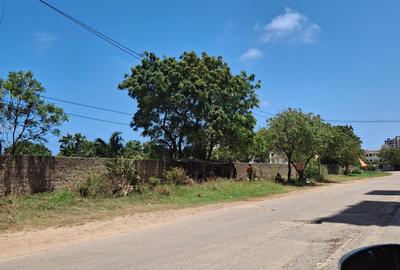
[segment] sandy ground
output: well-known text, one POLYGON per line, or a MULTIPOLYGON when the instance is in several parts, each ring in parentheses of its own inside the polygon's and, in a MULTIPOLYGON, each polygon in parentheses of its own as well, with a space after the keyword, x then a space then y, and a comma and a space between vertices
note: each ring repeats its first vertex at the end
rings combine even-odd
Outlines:
POLYGON ((48 250, 59 247, 67 246, 98 239, 104 239, 124 234, 146 228, 154 227, 175 222, 182 218, 186 218, 192 216, 196 216, 220 209, 230 207, 245 207, 259 201, 293 195, 300 192, 306 192, 310 189, 308 189, 294 191, 289 193, 271 195, 267 197, 249 199, 245 201, 239 201, 206 205, 197 207, 178 209, 162 210, 129 215, 113 218, 109 220, 93 221, 80 225, 72 226, 52 227, 45 229, 14 232, 9 233, 7 232, 0 234, 0 261, 6 259, 17 257, 26 256, 36 252, 48 250))

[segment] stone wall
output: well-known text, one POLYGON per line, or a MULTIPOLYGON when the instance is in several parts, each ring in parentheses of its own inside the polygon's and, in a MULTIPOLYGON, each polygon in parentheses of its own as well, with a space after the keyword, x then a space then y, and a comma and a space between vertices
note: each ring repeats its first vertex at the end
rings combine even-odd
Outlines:
POLYGON ((101 173, 106 171, 102 159, 90 158, 74 158, 52 157, 15 156, 13 157, 3 155, 0 159, 0 196, 29 194, 34 193, 52 190, 71 182, 87 177, 90 173, 101 173))
MULTIPOLYGON (((81 180, 94 173, 101 174, 106 172, 104 164, 108 159, 89 158, 47 157, 19 156, 2 156, 0 159, 0 197, 11 195, 21 195, 53 190, 61 187, 67 184, 81 180)), ((145 181, 151 176, 162 178, 164 171, 174 167, 180 167, 184 168, 189 176, 195 180, 200 180, 209 177, 218 177, 246 179, 247 175, 246 171, 247 163, 217 162, 195 161, 175 161, 153 160, 138 160, 134 161, 140 177, 145 181)), ((270 180, 274 179, 279 172, 283 178, 287 179, 287 165, 257 163, 252 165, 255 175, 258 178, 270 180)), ((321 170, 325 173, 331 169, 331 173, 337 170, 323 166, 321 170)), ((296 177, 296 173, 293 167, 292 174, 292 178, 296 177)))
MULTIPOLYGON (((252 164, 254 175, 254 177, 264 179, 271 180, 275 179, 277 173, 280 173, 283 178, 287 179, 288 170, 288 166, 285 164, 273 164, 259 163, 256 163, 252 164)), ((236 168, 237 175, 235 176, 239 179, 245 179, 247 178, 247 174, 246 170, 248 165, 248 163, 234 163, 234 164, 236 168)), ((296 172, 295 171, 293 167, 292 169, 292 177, 294 177, 296 172)))

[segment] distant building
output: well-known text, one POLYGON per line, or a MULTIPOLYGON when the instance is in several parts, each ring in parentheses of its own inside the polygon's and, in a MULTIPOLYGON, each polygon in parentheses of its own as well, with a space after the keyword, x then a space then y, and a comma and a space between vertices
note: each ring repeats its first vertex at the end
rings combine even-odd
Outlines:
POLYGON ((379 156, 379 150, 364 150, 365 157, 365 161, 370 164, 379 164, 383 162, 381 158, 379 156))
POLYGON ((269 154, 269 163, 272 164, 288 164, 287 160, 285 155, 279 153, 271 152, 269 154))
POLYGON ((397 136, 392 139, 388 138, 389 139, 385 140, 385 145, 392 148, 400 148, 400 136, 397 136))

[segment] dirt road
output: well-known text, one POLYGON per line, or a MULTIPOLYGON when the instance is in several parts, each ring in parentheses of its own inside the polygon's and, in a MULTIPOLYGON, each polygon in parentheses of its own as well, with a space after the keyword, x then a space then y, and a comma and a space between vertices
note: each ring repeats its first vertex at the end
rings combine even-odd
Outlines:
MULTIPOLYGON (((370 244, 400 242, 400 174, 396 173, 391 176, 324 187, 287 195, 276 198, 240 203, 225 204, 221 207, 209 207, 204 210, 186 210, 194 213, 169 218, 165 216, 160 220, 153 219, 154 224, 137 229, 132 222, 132 228, 115 223, 105 223, 112 227, 107 231, 113 231, 112 225, 118 233, 105 235, 101 239, 89 238, 84 241, 77 239, 65 246, 55 247, 50 245, 48 250, 38 252, 25 256, 14 258, 2 256, 6 252, 4 246, 8 239, 0 236, 0 269, 165 269, 303 269, 337 269, 337 261, 344 254, 352 249, 370 244)), ((21 234, 19 239, 23 241, 25 235, 21 234)), ((20 243, 21 247, 31 244, 20 243)))

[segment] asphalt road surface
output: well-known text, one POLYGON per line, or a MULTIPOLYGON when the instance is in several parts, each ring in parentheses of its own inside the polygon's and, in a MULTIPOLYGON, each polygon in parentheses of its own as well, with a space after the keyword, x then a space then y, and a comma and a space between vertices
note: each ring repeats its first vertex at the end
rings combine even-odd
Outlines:
POLYGON ((313 189, 280 197, 241 204, 234 204, 225 208, 204 213, 200 215, 182 218, 175 222, 155 226, 108 239, 97 240, 38 253, 25 257, 0 262, 0 269, 121 269, 266 269, 270 270, 281 269, 337 269, 337 262, 342 255, 351 250, 366 245, 382 243, 400 243, 400 174, 396 173, 391 176, 313 189))

